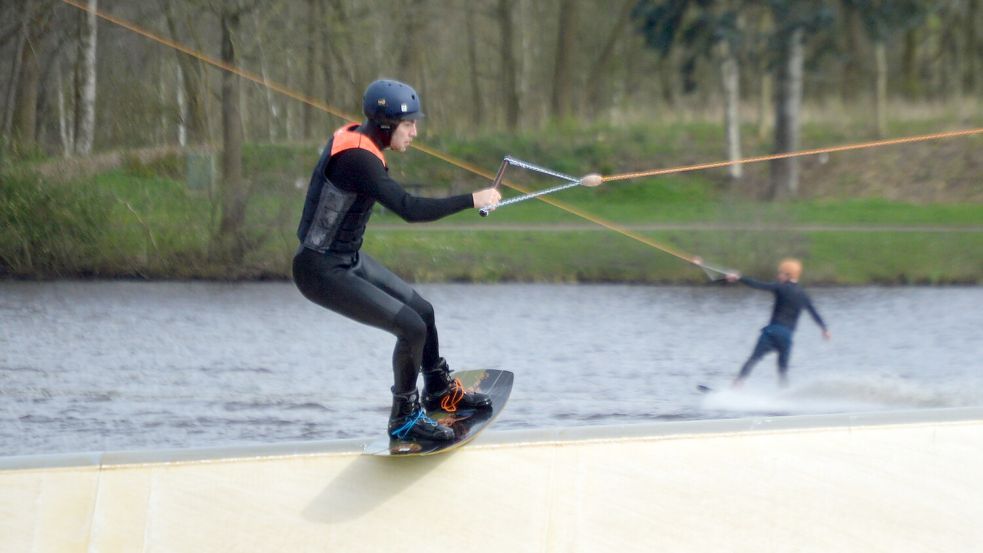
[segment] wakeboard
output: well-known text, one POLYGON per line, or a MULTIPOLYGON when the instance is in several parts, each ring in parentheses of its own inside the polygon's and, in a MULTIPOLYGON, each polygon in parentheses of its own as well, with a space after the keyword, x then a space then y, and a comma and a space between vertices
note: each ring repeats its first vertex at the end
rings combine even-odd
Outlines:
POLYGON ((458 371, 451 374, 451 378, 459 378, 466 391, 484 393, 490 397, 492 405, 491 409, 474 410, 459 410, 453 413, 444 411, 429 412, 429 416, 438 423, 451 428, 454 432, 454 438, 446 441, 418 441, 402 440, 387 436, 366 444, 363 449, 363 454, 379 456, 420 456, 447 452, 463 446, 472 440, 492 422, 502 411, 511 393, 514 377, 511 371, 488 369, 458 371))

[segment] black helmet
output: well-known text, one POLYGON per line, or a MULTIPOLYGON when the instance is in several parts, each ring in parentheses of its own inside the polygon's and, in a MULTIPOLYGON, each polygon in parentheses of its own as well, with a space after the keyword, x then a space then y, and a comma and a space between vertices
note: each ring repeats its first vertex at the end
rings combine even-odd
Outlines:
POLYGON ((367 119, 376 123, 383 128, 394 125, 403 120, 414 120, 423 117, 418 94, 412 87, 399 81, 382 79, 375 81, 367 87, 363 96, 363 112, 367 119))

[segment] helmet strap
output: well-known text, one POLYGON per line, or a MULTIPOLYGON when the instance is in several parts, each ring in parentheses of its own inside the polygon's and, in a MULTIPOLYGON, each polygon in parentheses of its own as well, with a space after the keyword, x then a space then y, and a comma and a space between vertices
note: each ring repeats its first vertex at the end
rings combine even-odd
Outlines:
POLYGON ((381 123, 374 120, 368 119, 360 126, 359 131, 373 140, 380 149, 384 149, 390 146, 393 132, 395 129, 395 125, 381 123))

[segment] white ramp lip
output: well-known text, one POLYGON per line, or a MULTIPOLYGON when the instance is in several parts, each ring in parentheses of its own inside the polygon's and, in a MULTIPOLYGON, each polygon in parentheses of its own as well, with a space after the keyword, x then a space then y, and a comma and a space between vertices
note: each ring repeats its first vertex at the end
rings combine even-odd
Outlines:
MULTIPOLYGON (((791 431, 811 429, 931 424, 983 420, 983 406, 977 407, 876 411, 870 412, 812 415, 776 416, 656 422, 644 424, 559 427, 515 430, 489 430, 465 448, 588 442, 663 439, 680 439, 699 436, 791 431)), ((0 457, 0 471, 81 467, 104 467, 157 464, 175 464, 226 461, 240 459, 280 458, 306 456, 359 455, 370 437, 358 439, 260 444, 199 448, 70 453, 0 457)))

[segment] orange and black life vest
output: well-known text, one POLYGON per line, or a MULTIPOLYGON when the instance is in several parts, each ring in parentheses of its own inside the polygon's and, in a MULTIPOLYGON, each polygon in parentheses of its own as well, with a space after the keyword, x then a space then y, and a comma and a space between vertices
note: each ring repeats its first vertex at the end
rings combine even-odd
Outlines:
POLYGON ((360 125, 357 123, 351 123, 338 129, 334 132, 330 142, 330 157, 348 149, 359 148, 367 150, 375 155, 382 162, 384 166, 388 167, 383 153, 371 138, 355 130, 360 125))
POLYGON ((359 123, 350 123, 335 131, 325 148, 311 178, 297 235, 302 247, 323 253, 329 251, 341 253, 357 252, 360 247, 365 228, 375 202, 373 198, 340 188, 327 178, 328 165, 333 157, 347 150, 358 148, 371 152, 388 168, 383 153, 371 138, 357 131, 359 123))

